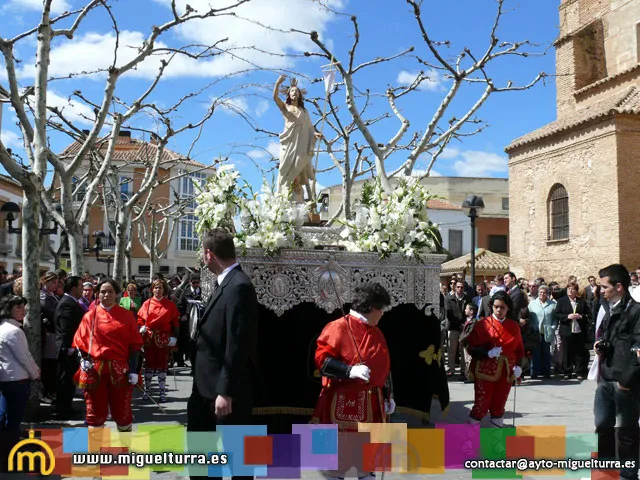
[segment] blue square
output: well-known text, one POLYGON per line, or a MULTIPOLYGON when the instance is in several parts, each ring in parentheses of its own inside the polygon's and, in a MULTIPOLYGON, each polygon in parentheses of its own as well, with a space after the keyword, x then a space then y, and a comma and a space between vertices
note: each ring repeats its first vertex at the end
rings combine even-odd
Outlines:
POLYGON ((312 454, 317 455, 334 455, 338 453, 337 430, 333 429, 314 429, 312 432, 312 454))
POLYGON ((221 435, 222 443, 221 449, 214 453, 225 453, 229 455, 229 460, 227 465, 209 466, 208 471, 208 476, 263 476, 267 474, 267 466, 249 466, 244 464, 244 440, 245 436, 267 436, 267 429, 266 425, 218 425, 216 431, 221 435))
POLYGON ((63 440, 63 454, 82 453, 88 453, 88 428, 62 428, 63 440))

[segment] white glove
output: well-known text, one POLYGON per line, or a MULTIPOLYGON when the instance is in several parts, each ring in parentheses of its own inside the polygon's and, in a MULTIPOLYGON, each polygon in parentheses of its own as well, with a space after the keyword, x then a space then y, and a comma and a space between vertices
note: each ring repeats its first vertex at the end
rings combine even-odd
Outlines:
POLYGON ((147 331, 147 327, 146 326, 142 326, 139 331, 141 333, 139 334, 143 334, 147 331))
POLYGON ((89 360, 83 360, 80 362, 80 366, 83 371, 87 372, 93 368, 93 362, 92 362, 89 360))
POLYGON ((135 385, 138 383, 139 378, 138 374, 134 373, 131 373, 129 376, 129 380, 130 384, 135 385))
POLYGON ((357 364, 359 365, 352 366, 349 373, 349 378, 353 379, 357 378, 361 379, 365 381, 369 381, 371 371, 366 365, 362 364, 357 364))
POLYGON ((177 338, 173 337, 170 337, 168 345, 170 347, 174 347, 177 343, 177 338))
POLYGON ((488 353, 488 357, 491 358, 495 358, 499 357, 502 351, 502 347, 493 347, 488 353))
POLYGON ((513 371, 515 375, 516 378, 520 378, 521 374, 522 374, 522 370, 520 366, 514 366, 513 371))
POLYGON ((394 413, 395 411, 396 405, 395 401, 392 399, 389 401, 385 400, 384 403, 385 414, 390 415, 394 413))

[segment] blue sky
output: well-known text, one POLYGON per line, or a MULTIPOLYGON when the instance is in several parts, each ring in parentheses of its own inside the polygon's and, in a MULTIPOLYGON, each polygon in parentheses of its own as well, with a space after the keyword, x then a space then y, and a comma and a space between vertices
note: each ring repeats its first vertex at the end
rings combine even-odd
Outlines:
MULTIPOLYGON (((188 93, 217 81, 199 97, 187 103, 173 117, 176 126, 197 121, 205 112, 210 100, 225 94, 226 106, 218 108, 192 153, 193 159, 208 165, 218 156, 228 157, 248 182, 257 187, 270 165, 264 151, 277 152, 277 138, 256 132, 233 111, 239 107, 254 119, 259 128, 279 134, 284 122, 271 97, 272 86, 280 73, 296 72, 309 97, 324 97, 323 83, 310 83, 308 79, 320 77, 324 59, 299 55, 317 49, 304 35, 266 30, 254 22, 226 17, 189 24, 159 38, 165 45, 175 47, 195 43, 208 45, 228 36, 227 46, 234 46, 234 57, 227 54, 197 62, 181 58, 173 63, 151 99, 159 105, 167 106, 188 93), (252 72, 224 77, 250 67, 252 72), (252 45, 277 55, 256 52, 252 45)), ((316 30, 343 63, 354 37, 349 14, 358 17, 360 40, 356 63, 396 54, 414 45, 416 56, 429 57, 408 4, 403 0, 322 0, 345 15, 333 15, 313 0, 251 0, 238 14, 286 32, 293 28, 306 31, 316 30)), ((510 141, 555 119, 555 83, 552 76, 528 91, 493 94, 477 115, 490 125, 486 130, 459 143, 454 142, 434 166, 436 175, 507 177, 505 147, 510 141)), ((516 84, 526 84, 540 72, 555 73, 555 51, 550 46, 557 34, 559 0, 526 1, 505 0, 506 13, 496 36, 502 41, 530 41, 536 45, 527 50, 547 55, 498 59, 489 70, 498 87, 511 80, 516 84)), ((424 2, 423 20, 432 39, 451 42, 442 55, 453 56, 467 46, 476 56, 485 50, 496 7, 496 0, 443 0, 424 2)), ((52 54, 51 71, 53 77, 102 68, 112 59, 113 30, 105 10, 91 13, 72 41, 57 38, 52 54)), ((132 54, 153 25, 170 20, 169 0, 122 0, 113 3, 113 15, 118 19, 120 32, 119 64, 132 54)), ((81 115, 92 115, 92 108, 75 99, 70 106, 67 97, 77 90, 99 104, 105 83, 102 73, 50 82, 50 104, 66 105, 65 113, 75 118, 82 129, 90 126, 81 115)), ((397 86, 414 77, 421 67, 411 55, 362 70, 354 79, 359 90, 381 93, 390 85, 397 86)), ((410 133, 423 131, 445 93, 449 82, 434 74, 432 83, 400 100, 397 105, 411 124, 410 133)), ((41 0, 4 0, 0 8, 0 37, 11 37, 37 24, 41 0)), ((116 96, 129 101, 147 88, 157 67, 157 58, 119 80, 116 96)), ((33 84, 35 45, 33 37, 18 43, 21 86, 33 84)), ((1 138, 6 145, 19 152, 20 140, 14 113, 5 110, 1 138)), ((371 128, 379 144, 387 142, 399 126, 394 117, 371 128)), ((465 111, 478 97, 478 89, 463 89, 454 102, 456 116, 465 111)), ((189 133, 176 138, 169 147, 186 154, 195 135, 189 133)), ((54 9, 58 12, 86 4, 80 0, 54 0, 54 9)), ((336 171, 318 175, 319 185, 327 186, 341 182, 336 171)), ((385 100, 376 96, 371 109, 373 116, 390 111, 385 100)), ((67 137, 51 132, 53 150, 59 151, 70 142, 67 137)), ((134 127, 151 128, 154 122, 148 115, 134 119, 134 127)), ((207 4, 209 0, 179 0, 179 6, 188 3, 196 9, 207 4)), ((319 169, 331 167, 331 159, 320 154, 319 169)), ((390 159, 390 168, 398 165, 405 157, 399 154, 390 159)), ((0 71, 0 84, 7 85, 4 67, 0 71)), ((344 95, 337 94, 344 111, 344 95)), ((422 161, 415 168, 425 168, 422 161)), ((226 0, 215 5, 232 3, 226 0)))

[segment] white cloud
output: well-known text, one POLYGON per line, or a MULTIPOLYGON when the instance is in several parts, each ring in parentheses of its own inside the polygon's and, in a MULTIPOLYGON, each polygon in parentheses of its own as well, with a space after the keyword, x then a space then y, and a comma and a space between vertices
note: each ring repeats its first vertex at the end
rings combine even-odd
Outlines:
MULTIPOLYGON (((429 78, 423 81, 418 88, 420 90, 436 91, 441 89, 444 80, 441 74, 435 70, 431 70, 423 74, 429 78)), ((416 80, 420 72, 410 72, 402 69, 397 76, 397 82, 402 85, 409 86, 416 80)))
POLYGON ((507 162, 507 158, 490 152, 468 150, 460 152, 461 160, 456 161, 453 166, 455 173, 460 176, 471 177, 490 177, 496 174, 504 173, 508 171, 507 162))
POLYGON ((278 141, 270 141, 267 147, 268 152, 275 158, 279 158, 280 152, 280 145, 278 141))
MULTIPOLYGON (((427 170, 425 169, 414 169, 412 172, 412 176, 415 177, 421 177, 425 175, 427 170)), ((431 177, 442 176, 439 172, 433 169, 431 169, 429 176, 431 177)))
POLYGON ((280 145, 278 141, 270 141, 267 146, 263 149, 254 149, 247 152, 246 155, 255 160, 264 159, 270 156, 274 158, 279 158, 280 149, 280 145))
MULTIPOLYGON (((300 53, 314 48, 312 42, 302 34, 290 33, 290 19, 295 18, 295 28, 305 31, 316 30, 322 36, 333 15, 313 0, 290 0, 287 4, 287 14, 282 14, 282 0, 255 0, 234 10, 237 15, 190 21, 178 27, 173 34, 168 34, 160 38, 156 44, 157 48, 178 47, 189 44, 213 45, 226 37, 228 41, 220 44, 220 48, 231 49, 232 54, 197 60, 179 55, 175 56, 165 71, 165 78, 178 77, 216 77, 252 68, 283 68, 292 66, 294 59, 280 56, 289 53, 300 53), (251 49, 253 46, 278 55, 268 55, 251 49), (273 31, 261 26, 258 23, 283 31, 273 31)), ((53 47, 51 54, 50 76, 64 77, 71 73, 90 72, 107 69, 112 63, 116 38, 113 32, 106 33, 90 32, 70 40, 63 39, 53 47)), ((117 66, 121 66, 134 58, 147 35, 141 32, 124 30, 120 32, 117 66)), ((126 77, 154 78, 162 60, 171 54, 165 53, 148 58, 135 69, 127 73, 126 77)), ((210 0, 177 0, 178 11, 183 11, 187 3, 201 13, 209 8, 210 0)), ((35 58, 24 62, 25 66, 20 76, 33 78, 35 73, 35 58)), ((343 0, 326 0, 331 8, 341 8, 343 0)), ((217 9, 232 4, 236 0, 228 0, 215 5, 217 9)), ((104 73, 82 77, 98 79, 105 77, 104 73)), ((168 8, 171 0, 154 0, 168 8)), ((42 4, 42 0, 29 0, 30 4, 42 4)), ((17 4, 24 0, 10 0, 17 4)), ((58 0, 64 5, 64 0, 58 0)))
POLYGON ((225 111, 229 113, 234 113, 239 111, 242 112, 249 113, 249 105, 246 99, 241 97, 236 97, 234 98, 227 99, 220 105, 224 112, 225 111))
POLYGON ((50 90, 47 93, 47 104, 51 107, 57 107, 65 118, 73 122, 88 125, 92 125, 95 123, 90 120, 88 120, 84 117, 92 118, 95 116, 92 108, 76 100, 61 96, 50 90))
POLYGON ((257 117, 261 117, 267 111, 269 107, 269 103, 265 100, 261 100, 257 105, 255 109, 255 114, 257 117))
POLYGON ((20 136, 14 132, 10 130, 3 129, 1 133, 0 138, 5 148, 9 148, 13 149, 22 148, 23 144, 20 136))
POLYGON ((445 148, 438 158, 441 159, 450 159, 457 158, 460 154, 460 150, 455 148, 445 147, 445 148))
MULTIPOLYGON (((43 0, 9 0, 5 5, 5 9, 18 10, 29 10, 42 11, 43 7, 43 0)), ((51 14, 56 15, 72 9, 71 5, 65 0, 53 0, 51 7, 51 14)))

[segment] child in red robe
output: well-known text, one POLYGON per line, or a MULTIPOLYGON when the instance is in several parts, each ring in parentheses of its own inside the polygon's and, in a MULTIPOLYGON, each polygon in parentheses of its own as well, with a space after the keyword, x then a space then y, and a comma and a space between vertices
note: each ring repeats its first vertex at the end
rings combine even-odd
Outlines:
POLYGON ((81 355, 81 365, 74 379, 83 390, 86 403, 86 422, 89 427, 103 427, 110 411, 119 431, 131 431, 133 419, 131 404, 133 385, 138 383, 137 367, 142 341, 134 315, 129 311, 116 304, 117 296, 121 291, 118 283, 113 280, 105 280, 98 286, 100 304, 85 314, 74 336, 73 346, 79 350, 81 355))
POLYGON ((169 355, 177 343, 180 314, 176 305, 168 298, 169 286, 165 280, 157 279, 152 284, 153 297, 146 301, 138 311, 138 324, 145 343, 144 352, 145 365, 144 374, 146 390, 149 394, 151 384, 154 374, 158 374, 159 396, 159 402, 166 402, 166 383, 169 355))
POLYGON ((505 291, 497 291, 489 302, 494 315, 478 321, 468 337, 468 349, 472 357, 470 369, 470 376, 474 381, 474 388, 475 392, 474 405, 470 413, 469 424, 478 424, 488 411, 490 414, 491 427, 502 428, 506 402, 513 382, 521 376, 522 371, 519 365, 524 355, 524 350, 519 324, 508 317, 512 305, 510 296, 505 291))
MULTIPOLYGON (((390 372, 390 359, 385 337, 377 326, 385 310, 390 304, 390 297, 381 285, 375 283, 356 290, 352 305, 352 309, 349 314, 326 325, 318 339, 315 357, 315 363, 322 375, 322 388, 311 423, 336 424, 343 437, 345 432, 358 432, 358 423, 380 423, 386 421, 386 416, 392 414, 395 409, 395 402, 383 394, 390 372)), ((341 479, 352 466, 352 461, 348 458, 340 458, 339 463, 339 470, 327 473, 334 479, 341 479)), ((360 479, 371 479, 376 478, 369 472, 365 472, 358 466, 358 475, 360 479)))

